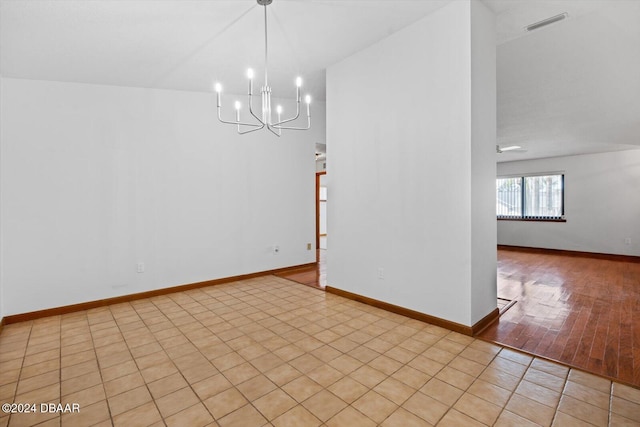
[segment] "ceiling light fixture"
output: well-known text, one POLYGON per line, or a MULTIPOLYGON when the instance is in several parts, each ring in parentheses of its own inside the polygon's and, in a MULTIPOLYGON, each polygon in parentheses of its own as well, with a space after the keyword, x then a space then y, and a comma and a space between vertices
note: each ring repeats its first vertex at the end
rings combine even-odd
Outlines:
POLYGON ((241 120, 240 112, 241 114, 242 104, 238 101, 235 102, 235 121, 227 120, 223 120, 221 116, 221 99, 222 87, 220 83, 216 83, 214 87, 217 94, 217 111, 218 119, 223 123, 236 125, 238 134, 244 134, 256 131, 266 127, 270 131, 277 136, 280 136, 282 130, 306 130, 310 128, 311 121, 310 112, 310 108, 311 98, 309 94, 305 96, 307 123, 307 127, 302 127, 282 126, 286 123, 296 120, 300 115, 301 93, 302 80, 300 76, 295 79, 296 91, 296 115, 287 119, 282 119, 283 106, 277 105, 276 110, 277 120, 273 121, 272 114, 271 95, 272 91, 268 83, 268 70, 267 72, 268 58, 267 27, 267 5, 271 4, 273 0, 257 0, 258 4, 264 7, 264 26, 265 50, 264 73, 264 85, 261 89, 261 115, 259 116, 254 113, 253 106, 253 86, 254 72, 251 68, 247 72, 247 77, 249 81, 248 92, 248 108, 250 115, 251 122, 241 120))
POLYGON ((526 31, 532 31, 551 24, 558 22, 567 18, 568 14, 566 12, 543 20, 532 24, 525 27, 526 31))

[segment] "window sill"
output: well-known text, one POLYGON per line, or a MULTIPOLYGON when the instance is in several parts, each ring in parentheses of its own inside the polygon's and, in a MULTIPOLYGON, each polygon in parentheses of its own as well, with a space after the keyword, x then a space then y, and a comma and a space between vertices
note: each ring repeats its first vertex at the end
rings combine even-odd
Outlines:
POLYGON ((563 223, 567 222, 567 220, 563 218, 560 219, 552 218, 547 219, 543 218, 497 218, 498 221, 515 221, 536 222, 558 222, 563 223))

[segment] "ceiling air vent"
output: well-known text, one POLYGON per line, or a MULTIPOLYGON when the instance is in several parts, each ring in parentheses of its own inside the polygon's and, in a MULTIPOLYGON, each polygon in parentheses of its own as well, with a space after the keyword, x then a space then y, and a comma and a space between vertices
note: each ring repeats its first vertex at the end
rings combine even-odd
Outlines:
POLYGON ((561 21, 567 18, 569 14, 565 13, 560 14, 543 20, 532 24, 525 27, 526 31, 532 31, 551 24, 561 21))

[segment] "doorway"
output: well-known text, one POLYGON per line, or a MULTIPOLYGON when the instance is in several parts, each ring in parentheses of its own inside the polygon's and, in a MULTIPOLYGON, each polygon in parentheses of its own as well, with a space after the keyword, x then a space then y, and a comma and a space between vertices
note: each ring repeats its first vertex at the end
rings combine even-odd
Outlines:
POLYGON ((316 252, 316 262, 315 264, 276 274, 276 276, 306 285, 322 289, 326 288, 326 250, 327 232, 326 209, 327 198, 326 175, 326 171, 316 172, 315 183, 315 213, 316 235, 316 242, 315 246, 316 252))
MULTIPOLYGON (((326 171, 316 173, 316 250, 327 250, 327 196, 326 175, 326 171)), ((320 257, 318 254, 318 260, 320 257)))

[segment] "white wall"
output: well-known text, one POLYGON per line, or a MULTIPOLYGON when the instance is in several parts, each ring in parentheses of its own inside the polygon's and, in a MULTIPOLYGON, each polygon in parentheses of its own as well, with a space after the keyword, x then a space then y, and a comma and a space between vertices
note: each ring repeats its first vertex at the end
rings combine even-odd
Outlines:
POLYGON ((266 131, 239 137, 232 126, 220 124, 215 117, 215 100, 212 94, 10 79, 3 79, 2 104, 1 214, 4 315, 8 315, 178 285, 313 262, 316 254, 305 247, 315 239, 314 187, 315 183, 314 142, 324 141, 324 105, 314 103, 312 131, 294 132, 278 138, 266 131), (137 262, 145 262, 145 273, 136 273, 137 262), (278 256, 272 253, 274 243, 281 247, 278 256))
POLYGON ((528 222, 512 221, 498 221, 498 244, 590 252, 640 256, 640 150, 625 151, 514 162, 498 163, 498 176, 546 172, 563 172, 565 176, 565 207, 566 223, 528 222), (626 245, 624 240, 631 237, 631 245, 626 245))
POLYGON ((483 318, 489 310, 495 308, 497 297, 497 266, 495 208, 495 180, 496 168, 494 147, 497 136, 496 38, 494 17, 491 11, 478 1, 471 1, 471 224, 471 317, 474 322, 483 318))
POLYGON ((331 249, 327 254, 327 282, 330 286, 470 326, 496 308, 496 281, 494 188, 495 184, 495 48, 493 16, 480 2, 453 2, 407 28, 329 68, 327 72, 327 143, 330 148, 328 221, 331 228, 331 249))

